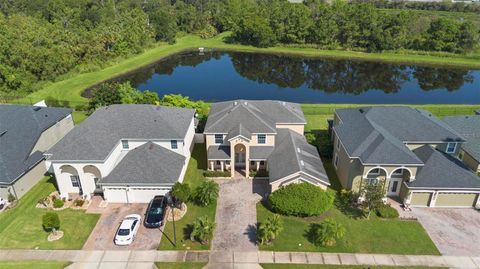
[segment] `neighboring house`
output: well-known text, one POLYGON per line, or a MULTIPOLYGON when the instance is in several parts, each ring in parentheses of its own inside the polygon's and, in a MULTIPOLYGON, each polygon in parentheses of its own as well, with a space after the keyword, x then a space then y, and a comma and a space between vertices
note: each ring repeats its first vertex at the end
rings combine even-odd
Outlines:
POLYGON ((21 197, 44 176, 47 170, 44 161, 43 153, 70 131, 74 127, 70 109, 20 105, 0 105, 0 198, 7 199, 10 192, 17 199, 21 197))
POLYGON ((284 185, 300 182, 308 182, 325 189, 330 184, 316 148, 308 143, 303 135, 306 122, 302 110, 298 104, 271 100, 260 101, 236 100, 216 103, 212 105, 204 131, 206 143, 208 166, 208 170, 230 171, 231 177, 235 177, 235 172, 245 173, 246 177, 250 177, 250 171, 264 172, 268 171, 270 183, 273 191, 284 185))
POLYGON ((479 204, 480 180, 472 171, 456 158, 465 139, 445 123, 433 116, 427 111, 402 106, 372 107, 345 109, 336 109, 334 117, 332 138, 334 142, 333 163, 342 186, 359 193, 365 184, 383 184, 387 196, 398 197, 406 204, 413 206, 448 207, 471 207, 479 204))
POLYGON ((468 116, 455 116, 445 117, 443 120, 451 127, 466 139, 466 142, 462 145, 460 150, 459 157, 463 162, 473 170, 480 173, 480 115, 472 115, 468 116))
POLYGON ((194 110, 190 109, 149 105, 112 105, 98 109, 80 125, 75 127, 72 131, 46 153, 47 158, 51 162, 55 174, 60 195, 64 197, 83 195, 88 198, 93 194, 103 195, 106 201, 114 203, 127 203, 148 202, 156 195, 165 195, 176 181, 183 181, 193 145, 194 130, 194 110))

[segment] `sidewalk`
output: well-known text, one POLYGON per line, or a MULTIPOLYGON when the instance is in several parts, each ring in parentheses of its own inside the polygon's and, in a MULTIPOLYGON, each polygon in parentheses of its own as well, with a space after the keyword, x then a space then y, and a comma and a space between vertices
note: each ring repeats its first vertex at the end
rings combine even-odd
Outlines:
POLYGON ((119 265, 114 268, 133 268, 138 265, 156 262, 212 262, 216 264, 224 264, 224 268, 232 268, 233 264, 278 263, 345 265, 374 265, 397 266, 441 266, 455 268, 480 268, 480 257, 456 256, 399 255, 379 254, 324 253, 310 252, 275 252, 263 251, 241 252, 217 251, 143 251, 114 250, 110 251, 63 250, 0 250, 0 260, 47 260, 70 261, 78 265, 96 265, 88 267, 71 267, 75 268, 102 268, 101 264, 119 265))

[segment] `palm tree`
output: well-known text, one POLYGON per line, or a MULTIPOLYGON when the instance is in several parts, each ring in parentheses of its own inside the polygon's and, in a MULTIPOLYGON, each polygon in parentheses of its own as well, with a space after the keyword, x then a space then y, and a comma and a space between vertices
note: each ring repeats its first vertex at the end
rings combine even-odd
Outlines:
POLYGON ((325 219, 324 221, 318 224, 311 225, 311 231, 313 243, 318 246, 332 246, 336 244, 336 240, 345 236, 346 230, 344 226, 338 223, 332 219, 325 219))
POLYGON ((201 217, 198 217, 193 223, 193 230, 191 234, 191 238, 197 239, 201 244, 207 244, 212 237, 213 236, 213 232, 215 228, 215 223, 211 222, 206 215, 201 217))
POLYGON ((260 223, 257 233, 257 238, 261 245, 262 244, 268 244, 272 242, 280 233, 283 229, 283 224, 281 219, 280 216, 276 214, 266 219, 268 220, 264 221, 266 222, 260 223))
POLYGON ((204 181, 196 189, 195 197, 198 204, 202 206, 207 206, 212 203, 215 202, 218 197, 219 191, 219 189, 218 184, 212 181, 204 181))

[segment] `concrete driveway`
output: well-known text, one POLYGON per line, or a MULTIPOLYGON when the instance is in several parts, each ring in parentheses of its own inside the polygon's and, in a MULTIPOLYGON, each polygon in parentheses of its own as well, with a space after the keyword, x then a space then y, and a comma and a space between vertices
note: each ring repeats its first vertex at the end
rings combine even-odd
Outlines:
POLYGON ((436 208, 414 208, 413 212, 427 232, 443 256, 444 255, 467 255, 478 256, 480 253, 480 213, 472 209, 458 209, 436 208))
POLYGON ((159 246, 162 234, 159 229, 148 229, 144 227, 143 220, 148 204, 110 204, 101 210, 101 216, 95 227, 83 247, 84 250, 156 250, 159 246), (114 244, 113 240, 119 225, 123 218, 130 214, 139 214, 142 218, 142 223, 132 244, 128 246, 118 246, 114 244))

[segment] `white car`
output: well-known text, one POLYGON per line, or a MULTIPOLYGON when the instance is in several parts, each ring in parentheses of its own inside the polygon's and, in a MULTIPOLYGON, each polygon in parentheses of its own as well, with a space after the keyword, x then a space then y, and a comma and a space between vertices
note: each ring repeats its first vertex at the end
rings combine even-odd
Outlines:
POLYGON ((127 215, 122 221, 117 231, 115 236, 114 243, 117 245, 130 245, 133 241, 140 226, 141 222, 141 216, 137 214, 130 214, 132 215, 127 215))

